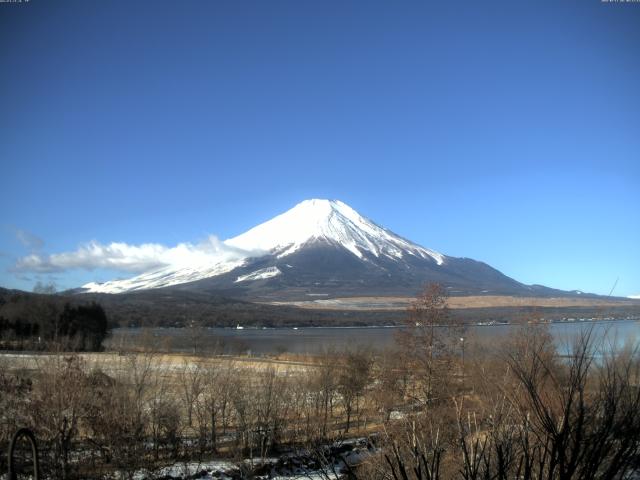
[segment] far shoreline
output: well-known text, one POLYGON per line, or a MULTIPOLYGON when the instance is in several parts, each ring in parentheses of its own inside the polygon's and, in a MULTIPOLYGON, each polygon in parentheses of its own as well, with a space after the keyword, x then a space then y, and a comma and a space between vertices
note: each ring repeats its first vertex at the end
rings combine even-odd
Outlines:
MULTIPOLYGON (((346 329, 399 329, 406 328, 406 324, 381 324, 379 325, 350 325, 338 326, 334 325, 320 326, 316 325, 266 326, 261 326, 241 325, 241 328, 229 326, 210 326, 194 327, 197 329, 214 330, 235 331, 239 333, 245 331, 252 331, 250 332, 269 330, 281 331, 298 330, 329 329, 335 330, 346 329)), ((457 327, 496 327, 530 325, 540 325, 600 323, 627 322, 640 321, 640 315, 632 317, 618 318, 617 317, 605 318, 592 318, 561 320, 514 322, 487 322, 467 323, 435 324, 434 326, 438 328, 457 327)), ((193 327, 185 326, 127 326, 113 328, 112 331, 136 330, 168 330, 185 331, 192 330, 193 327)))

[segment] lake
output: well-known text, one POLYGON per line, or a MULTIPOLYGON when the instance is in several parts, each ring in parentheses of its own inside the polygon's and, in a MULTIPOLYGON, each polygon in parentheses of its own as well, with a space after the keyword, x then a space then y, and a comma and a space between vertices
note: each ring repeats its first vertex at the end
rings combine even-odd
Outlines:
MULTIPOLYGON (((202 353, 220 351, 231 354, 250 353, 254 355, 263 355, 279 353, 314 354, 332 345, 337 349, 359 346, 381 349, 393 346, 395 334, 401 327, 325 327, 301 328, 295 329, 290 328, 242 329, 220 328, 152 328, 148 329, 134 328, 116 328, 107 342, 107 347, 113 349, 128 348, 151 344, 164 350, 202 353)), ((596 339, 605 340, 606 344, 619 348, 627 342, 634 342, 640 338, 640 321, 632 320, 617 320, 613 321, 550 323, 549 328, 561 353, 566 353, 571 340, 584 330, 592 328, 596 339)), ((519 327, 515 325, 499 325, 477 326, 468 326, 464 336, 467 342, 491 342, 504 337, 519 327)))

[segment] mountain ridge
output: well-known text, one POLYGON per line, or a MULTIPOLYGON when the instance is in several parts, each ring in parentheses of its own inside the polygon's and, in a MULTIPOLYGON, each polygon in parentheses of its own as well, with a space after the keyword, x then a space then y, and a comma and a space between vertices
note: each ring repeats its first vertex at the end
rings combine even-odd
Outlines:
POLYGON ((567 292, 541 286, 523 284, 483 262, 463 257, 451 257, 412 242, 375 223, 339 200, 312 199, 301 202, 289 210, 223 242, 236 256, 211 257, 201 265, 170 265, 124 280, 85 284, 80 291, 94 293, 122 293, 155 288, 169 288, 209 292, 262 301, 307 299, 314 296, 405 295, 413 296, 426 282, 442 283, 451 295, 493 294, 534 296, 563 295, 582 295, 582 292, 567 292))

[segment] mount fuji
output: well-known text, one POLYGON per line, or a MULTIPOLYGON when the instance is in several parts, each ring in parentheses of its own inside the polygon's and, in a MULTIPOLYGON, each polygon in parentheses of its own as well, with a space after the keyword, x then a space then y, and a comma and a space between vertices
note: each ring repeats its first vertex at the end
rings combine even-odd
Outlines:
POLYGON ((129 279, 85 284, 80 291, 95 293, 119 293, 161 288, 212 293, 256 300, 305 300, 321 297, 414 295, 426 282, 438 282, 444 285, 452 295, 521 295, 530 296, 567 295, 571 293, 538 286, 524 285, 484 263, 472 259, 451 257, 411 242, 369 220, 341 201, 312 199, 300 203, 288 211, 237 236, 222 242, 234 255, 214 255, 195 264, 171 265, 147 272, 129 279))

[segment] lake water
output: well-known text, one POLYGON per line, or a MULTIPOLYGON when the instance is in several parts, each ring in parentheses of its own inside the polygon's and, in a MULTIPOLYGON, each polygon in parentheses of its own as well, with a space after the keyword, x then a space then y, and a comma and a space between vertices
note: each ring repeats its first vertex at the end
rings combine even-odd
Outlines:
MULTIPOLYGON (((151 344, 164 350, 188 352, 205 352, 222 351, 233 354, 248 353, 255 355, 262 355, 286 352, 302 354, 313 354, 331 346, 337 349, 359 346, 381 349, 393 346, 395 334, 401 327, 359 327, 327 328, 281 328, 259 329, 201 328, 197 329, 181 328, 157 328, 149 329, 127 328, 115 329, 107 344, 112 349, 125 348, 151 344)), ((592 328, 594 336, 597 340, 604 340, 606 344, 618 348, 629 342, 640 340, 640 321, 630 320, 559 323, 550 324, 549 328, 561 353, 566 353, 572 340, 582 331, 592 328)), ((492 325, 490 326, 469 326, 464 334, 467 342, 477 342, 490 343, 504 337, 519 327, 514 325, 492 325)))

